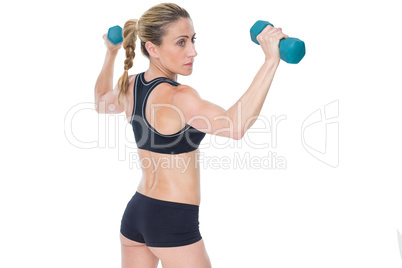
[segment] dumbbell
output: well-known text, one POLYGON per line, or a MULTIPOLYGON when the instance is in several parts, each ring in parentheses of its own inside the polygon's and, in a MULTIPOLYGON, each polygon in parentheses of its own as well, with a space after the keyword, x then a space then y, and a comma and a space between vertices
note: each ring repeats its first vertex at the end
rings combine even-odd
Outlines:
POLYGON ((123 42, 122 32, 122 28, 120 26, 116 25, 117 26, 110 27, 108 31, 107 37, 110 42, 115 45, 116 45, 123 42))
MULTIPOLYGON (((303 41, 297 38, 290 37, 280 40, 279 45, 280 58, 284 61, 291 64, 295 64, 299 63, 305 54, 305 45, 303 41)), ((250 32, 251 38, 253 42, 259 45, 259 42, 257 41, 257 37, 263 30, 263 29, 269 25, 274 26, 270 23, 266 21, 259 20, 251 27, 250 32)))

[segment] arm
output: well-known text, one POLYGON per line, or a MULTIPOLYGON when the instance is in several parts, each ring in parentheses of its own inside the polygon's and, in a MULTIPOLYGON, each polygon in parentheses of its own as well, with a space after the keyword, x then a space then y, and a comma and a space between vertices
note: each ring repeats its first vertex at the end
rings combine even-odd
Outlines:
POLYGON ((109 41, 105 39, 107 35, 103 35, 107 49, 107 50, 103 67, 99 75, 95 85, 95 108, 98 113, 120 113, 124 111, 124 106, 119 104, 117 99, 119 93, 117 85, 113 90, 113 78, 114 62, 116 58, 118 51, 121 46, 121 44, 114 46, 109 41), (115 104, 113 105, 109 104, 115 104))
POLYGON ((264 103, 280 61, 270 60, 266 60, 257 73, 250 86, 248 89, 233 106, 228 109, 225 115, 230 118, 229 122, 233 122, 234 127, 238 139, 242 138, 249 128, 255 123, 264 103))
POLYGON ((188 124, 206 133, 232 138, 238 140, 242 138, 246 132, 255 122, 261 110, 278 66, 280 61, 270 60, 266 60, 259 70, 252 83, 248 89, 233 106, 226 110, 219 106, 208 101, 201 99, 197 92, 191 87, 183 85, 178 87, 174 97, 174 105, 178 107, 183 114, 185 119, 188 124))
POLYGON ((281 28, 276 28, 268 26, 256 37, 265 55, 265 62, 257 73, 248 89, 233 106, 226 110, 214 104, 200 98, 197 92, 189 86, 180 86, 176 92, 174 98, 174 103, 182 112, 187 123, 200 130, 206 133, 232 138, 237 140, 242 138, 246 132, 254 123, 260 113, 276 71, 280 61, 279 48, 279 43, 280 39, 289 37, 281 32, 281 28))

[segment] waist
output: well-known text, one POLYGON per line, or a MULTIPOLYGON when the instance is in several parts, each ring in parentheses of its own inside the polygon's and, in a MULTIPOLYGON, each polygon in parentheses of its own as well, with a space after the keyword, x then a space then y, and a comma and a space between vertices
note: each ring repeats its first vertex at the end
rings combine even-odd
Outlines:
POLYGON ((135 199, 143 200, 144 202, 160 206, 163 206, 175 208, 199 211, 199 205, 192 204, 179 202, 166 201, 166 200, 155 198, 145 195, 137 191, 136 192, 133 197, 135 199))
POLYGON ((144 175, 152 174, 162 176, 164 175, 169 176, 181 177, 182 176, 187 177, 198 176, 200 167, 199 162, 200 155, 199 154, 199 149, 187 153, 175 154, 168 154, 153 152, 139 148, 138 150, 140 165, 144 175))
POLYGON ((152 198, 168 201, 175 202, 191 204, 196 205, 200 205, 200 184, 198 178, 175 178, 173 177, 161 179, 162 178, 152 179, 142 177, 142 178, 137 188, 137 192, 152 198))
POLYGON ((198 163, 198 149, 192 152, 182 154, 174 155, 156 153, 145 150, 139 149, 140 161, 144 163, 142 166, 143 175, 138 187, 137 191, 147 196, 159 199, 177 202, 187 203, 199 205, 200 201, 200 169, 198 163))

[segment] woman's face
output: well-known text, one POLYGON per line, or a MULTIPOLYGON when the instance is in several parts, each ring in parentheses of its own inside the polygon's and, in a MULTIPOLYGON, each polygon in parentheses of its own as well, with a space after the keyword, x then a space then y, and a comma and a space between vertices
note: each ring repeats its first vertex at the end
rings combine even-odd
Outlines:
POLYGON ((161 46, 157 48, 159 60, 162 66, 174 74, 178 74, 186 76, 191 74, 193 69, 193 65, 194 59, 197 55, 194 44, 195 40, 195 34, 193 26, 192 20, 188 18, 181 18, 170 26, 167 31, 167 35, 164 36, 163 41, 161 46))

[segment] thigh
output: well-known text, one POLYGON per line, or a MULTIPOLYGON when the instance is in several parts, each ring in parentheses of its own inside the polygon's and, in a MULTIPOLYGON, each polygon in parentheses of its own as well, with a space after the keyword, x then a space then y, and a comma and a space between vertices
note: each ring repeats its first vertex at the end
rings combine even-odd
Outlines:
POLYGON ((141 243, 133 241, 125 237, 120 233, 121 248, 122 258, 122 268, 157 268, 159 261, 158 257, 155 256, 145 244, 146 243, 141 243))
POLYGON ((189 245, 176 247, 149 247, 149 249, 155 256, 161 260, 163 268, 186 268, 190 267, 195 268, 210 268, 211 266, 210 260, 206 250, 205 245, 202 239, 197 242, 189 245))

